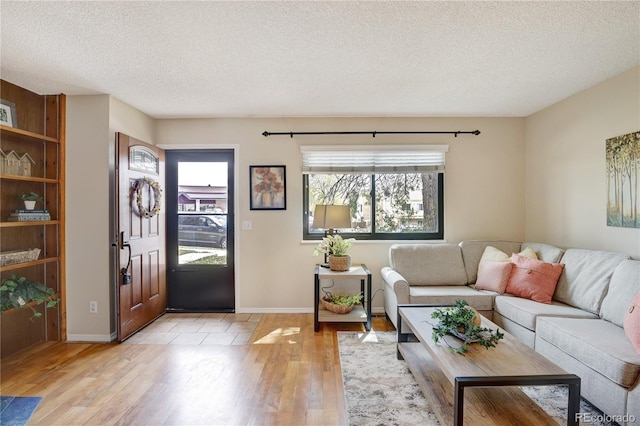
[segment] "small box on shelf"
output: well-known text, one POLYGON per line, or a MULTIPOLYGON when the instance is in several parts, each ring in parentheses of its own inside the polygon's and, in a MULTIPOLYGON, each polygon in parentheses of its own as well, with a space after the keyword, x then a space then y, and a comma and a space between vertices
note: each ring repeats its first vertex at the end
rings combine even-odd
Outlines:
POLYGON ((20 210, 16 210, 16 212, 10 214, 8 218, 8 222, 17 222, 40 221, 47 221, 51 220, 50 214, 47 210, 40 211, 30 210, 32 211, 20 210))
POLYGON ((5 266, 17 264, 37 260, 40 254, 41 249, 37 248, 32 248, 34 249, 18 250, 4 252, 0 252, 0 266, 5 266))

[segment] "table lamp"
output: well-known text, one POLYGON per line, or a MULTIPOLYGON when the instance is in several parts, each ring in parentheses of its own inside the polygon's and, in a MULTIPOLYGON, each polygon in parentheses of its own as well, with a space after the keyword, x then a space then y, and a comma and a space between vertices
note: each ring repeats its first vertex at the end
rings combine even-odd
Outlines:
MULTIPOLYGON (((312 227, 325 230, 324 236, 336 234, 338 228, 351 228, 351 218, 350 207, 347 205, 315 205, 314 218, 312 227)), ((327 254, 325 253, 323 267, 328 263, 327 254)))

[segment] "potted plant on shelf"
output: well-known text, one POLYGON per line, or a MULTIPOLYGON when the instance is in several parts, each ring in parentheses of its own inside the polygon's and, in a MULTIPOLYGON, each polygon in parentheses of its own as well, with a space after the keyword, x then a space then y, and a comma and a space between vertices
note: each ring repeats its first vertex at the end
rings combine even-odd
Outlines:
POLYGON ((10 278, 2 280, 0 287, 0 314, 7 310, 18 308, 29 307, 33 312, 31 319, 41 317, 41 313, 36 311, 33 305, 39 305, 45 302, 47 308, 55 307, 58 303, 60 299, 52 299, 55 293, 53 289, 47 287, 41 283, 32 281, 24 277, 18 277, 13 274, 10 278), (36 302, 33 304, 29 303, 36 302))
POLYGON ((346 271, 350 269, 351 265, 351 257, 348 253, 355 242, 355 238, 343 239, 340 234, 326 235, 314 250, 314 255, 327 254, 330 269, 334 271, 346 271))
POLYGON ((350 312, 353 308, 353 307, 361 302, 363 297, 362 293, 355 295, 334 295, 329 292, 325 292, 325 297, 324 295, 322 299, 322 304, 325 309, 335 313, 342 314, 346 314, 350 312))
POLYGON ((28 210, 34 210, 36 202, 40 202, 40 203, 44 204, 44 201, 42 197, 38 194, 34 192, 31 192, 27 193, 22 193, 17 195, 18 197, 24 201, 25 209, 28 210))

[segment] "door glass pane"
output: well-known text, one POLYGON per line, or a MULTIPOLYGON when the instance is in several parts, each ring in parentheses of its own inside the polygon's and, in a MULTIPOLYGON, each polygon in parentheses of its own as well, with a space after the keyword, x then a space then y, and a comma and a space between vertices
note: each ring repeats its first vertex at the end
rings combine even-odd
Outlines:
POLYGON ((226 162, 178 162, 178 204, 177 208, 178 248, 178 264, 219 265, 227 265, 227 254, 228 172, 226 162))
POLYGON ((144 172, 148 172, 157 175, 159 174, 159 158, 155 153, 145 147, 134 146, 130 147, 129 162, 129 169, 144 172))

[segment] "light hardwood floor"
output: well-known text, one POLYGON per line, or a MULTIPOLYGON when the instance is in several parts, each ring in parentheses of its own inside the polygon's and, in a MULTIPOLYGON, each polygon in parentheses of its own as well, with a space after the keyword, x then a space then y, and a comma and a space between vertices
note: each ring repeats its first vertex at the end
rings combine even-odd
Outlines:
MULTIPOLYGON (((336 330, 364 331, 362 324, 324 323, 319 332, 313 332, 313 314, 263 314, 247 344, 224 345, 47 343, 2 360, 0 374, 0 394, 8 396, 39 396, 43 398, 28 424, 61 425, 343 425, 347 422, 337 343, 336 330)), ((382 317, 373 319, 373 329, 380 331, 394 330, 392 324, 382 317)))

